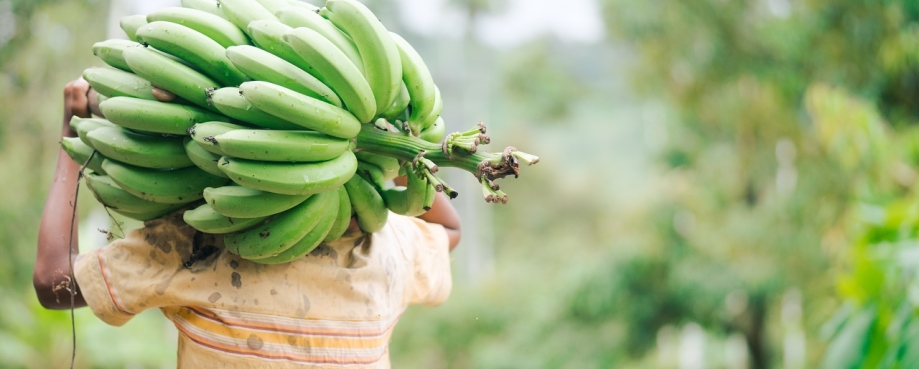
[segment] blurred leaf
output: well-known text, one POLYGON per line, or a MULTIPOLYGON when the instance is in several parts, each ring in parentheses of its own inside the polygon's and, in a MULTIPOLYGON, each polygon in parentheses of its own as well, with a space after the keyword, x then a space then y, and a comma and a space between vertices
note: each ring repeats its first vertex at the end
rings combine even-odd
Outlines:
POLYGON ((845 303, 838 308, 831 318, 824 322, 820 329, 820 337, 825 340, 829 340, 838 335, 839 331, 843 328, 853 313, 853 305, 850 303, 845 303))
POLYGON ((830 369, 844 369, 859 368, 864 361, 867 351, 866 347, 869 339, 869 333, 872 328, 876 318, 876 312, 874 308, 867 308, 855 314, 842 328, 829 345, 824 361, 820 367, 830 369))
POLYGON ((909 322, 903 341, 903 346, 901 350, 899 360, 900 368, 912 368, 919 367, 919 322, 914 319, 909 322))
POLYGON ((805 105, 816 127, 821 144, 829 151, 831 156, 841 161, 844 167, 849 170, 874 167, 886 161, 885 155, 889 146, 884 130, 884 121, 875 108, 866 102, 850 96, 843 90, 818 84, 810 87, 805 96, 805 105))

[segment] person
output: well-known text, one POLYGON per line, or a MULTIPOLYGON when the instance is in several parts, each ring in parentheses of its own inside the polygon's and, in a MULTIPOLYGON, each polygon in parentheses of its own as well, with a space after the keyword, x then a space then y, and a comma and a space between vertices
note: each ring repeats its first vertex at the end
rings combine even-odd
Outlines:
MULTIPOLYGON (((394 327, 408 304, 438 305, 446 300, 452 289, 449 253, 458 244, 461 232, 458 216, 446 197, 439 193, 432 210, 416 218, 390 214, 384 229, 372 234, 362 234, 354 221, 346 234, 339 240, 322 244, 306 256, 284 265, 259 265, 227 252, 219 236, 200 233, 183 222, 181 210, 152 221, 99 249, 82 253, 70 241, 77 241, 77 227, 72 221, 80 165, 60 149, 54 177, 41 220, 33 282, 39 301, 47 309, 66 309, 88 305, 99 319, 118 327, 146 309, 157 308, 178 328, 178 368, 321 368, 326 367, 389 368, 388 343, 394 327)), ((74 116, 100 115, 95 93, 83 79, 76 79, 65 87, 63 136, 74 136, 67 123, 74 116)), ((158 89, 154 95, 166 101, 172 96, 158 89)))

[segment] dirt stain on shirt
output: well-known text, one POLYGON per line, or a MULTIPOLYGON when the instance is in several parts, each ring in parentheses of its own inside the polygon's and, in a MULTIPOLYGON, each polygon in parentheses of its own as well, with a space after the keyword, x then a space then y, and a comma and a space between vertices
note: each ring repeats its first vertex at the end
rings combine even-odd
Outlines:
POLYGON ((145 233, 145 241, 160 250, 164 253, 170 253, 172 250, 172 242, 175 240, 167 235, 166 236, 166 232, 161 233, 153 231, 145 233))
POLYGON ((222 296, 219 292, 214 292, 208 297, 208 301, 212 303, 214 303, 223 297, 222 296))
POLYGON ((310 310, 311 306, 311 302, 309 298, 305 295, 303 295, 303 309, 306 313, 307 312, 310 310))
POLYGON ((165 294, 166 289, 170 286, 175 276, 175 274, 171 274, 166 278, 164 279, 154 287, 154 289, 155 293, 161 296, 165 294))
POLYGON ((255 334, 251 334, 248 338, 247 340, 247 344, 250 349, 256 350, 260 350, 264 345, 264 343, 262 339, 256 335, 255 334))
POLYGON ((241 275, 237 272, 233 272, 231 275, 231 284, 238 289, 242 287, 241 279, 241 275))

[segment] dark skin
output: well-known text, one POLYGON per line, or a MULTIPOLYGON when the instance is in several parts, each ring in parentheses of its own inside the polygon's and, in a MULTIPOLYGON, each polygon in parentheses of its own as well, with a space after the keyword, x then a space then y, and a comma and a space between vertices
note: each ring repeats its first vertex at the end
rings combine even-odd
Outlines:
MULTIPOLYGON (((40 303, 46 309, 65 310, 71 308, 70 289, 72 285, 76 293, 73 300, 73 307, 85 307, 86 303, 76 282, 71 283, 72 261, 79 254, 77 228, 77 224, 71 224, 72 216, 76 202, 77 179, 81 164, 73 161, 64 150, 60 148, 54 177, 43 212, 39 229, 36 262, 33 274, 33 285, 40 303)), ((69 128, 69 122, 73 116, 88 118, 91 114, 102 116, 96 95, 87 82, 81 78, 67 84, 64 89, 64 112, 62 126, 62 137, 76 137, 77 133, 69 128)), ((461 233, 458 214, 445 195, 438 193, 431 210, 418 217, 427 222, 443 225, 447 233, 451 252, 459 242, 461 233)), ((161 101, 170 101, 176 96, 161 89, 154 88, 153 95, 161 101)), ((349 230, 358 231, 357 223, 352 218, 349 230)), ((397 178, 395 182, 399 185, 405 185, 405 178, 397 178)))

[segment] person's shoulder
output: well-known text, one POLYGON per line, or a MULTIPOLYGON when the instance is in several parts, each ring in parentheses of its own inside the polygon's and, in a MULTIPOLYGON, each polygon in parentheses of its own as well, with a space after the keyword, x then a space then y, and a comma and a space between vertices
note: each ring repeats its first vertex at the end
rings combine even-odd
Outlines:
POLYGON ((446 232, 443 225, 427 222, 419 218, 401 215, 390 212, 387 222, 383 229, 379 232, 375 233, 375 237, 382 236, 404 244, 414 244, 420 242, 437 242, 446 237, 446 232))
POLYGON ((106 247, 112 251, 148 253, 151 246, 168 254, 177 249, 185 251, 184 245, 190 245, 198 232, 183 220, 183 215, 187 207, 177 210, 157 218, 144 221, 142 227, 125 232, 123 237, 116 237, 106 247))
POLYGON ((139 229, 142 233, 180 233, 189 236, 193 235, 197 231, 183 220, 184 212, 194 207, 186 206, 159 217, 153 219, 147 220, 143 222, 143 227, 139 229))
POLYGON ((408 234, 420 231, 427 224, 418 218, 401 215, 391 212, 390 211, 384 228, 379 233, 389 232, 392 233, 402 235, 408 234))

